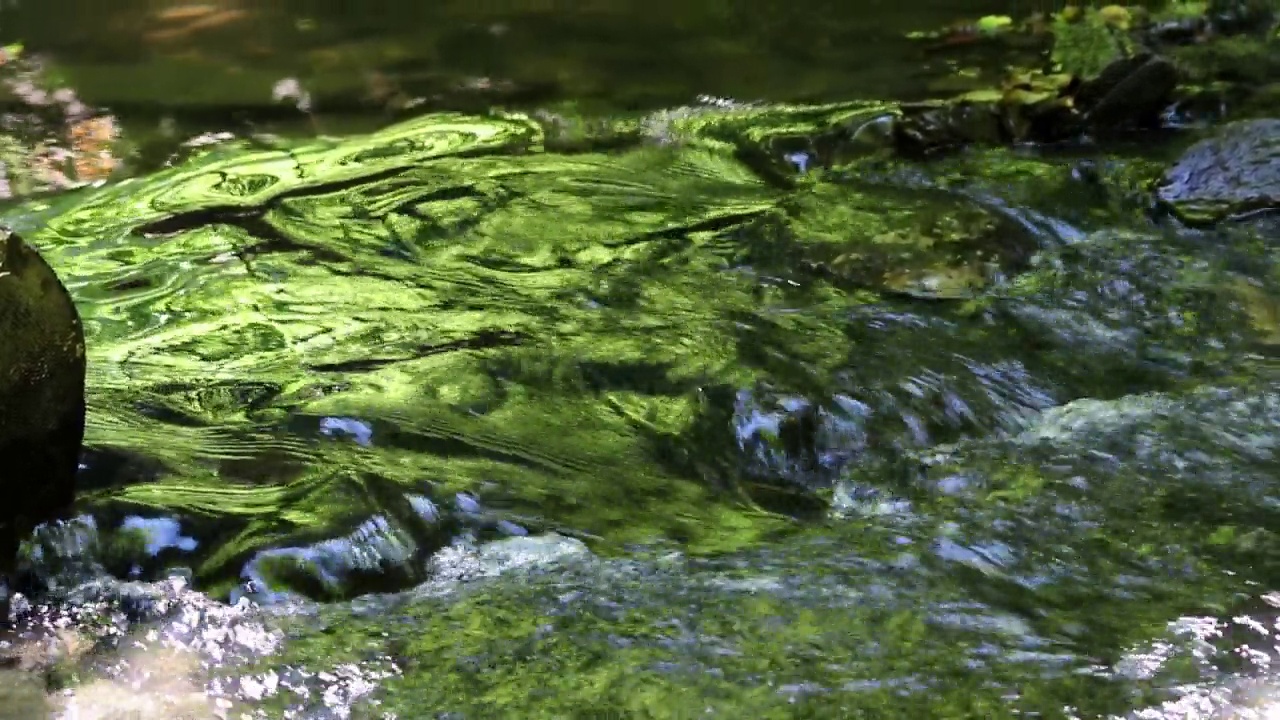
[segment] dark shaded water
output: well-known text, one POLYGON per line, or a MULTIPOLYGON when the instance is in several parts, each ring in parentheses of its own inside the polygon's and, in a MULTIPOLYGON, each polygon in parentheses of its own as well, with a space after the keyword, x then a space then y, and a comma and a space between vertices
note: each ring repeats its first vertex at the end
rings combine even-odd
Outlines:
POLYGON ((228 126, 269 106, 274 82, 294 76, 313 92, 320 116, 369 112, 391 103, 398 92, 434 107, 481 109, 493 102, 524 104, 568 103, 644 109, 682 104, 701 94, 756 100, 791 101, 920 96, 930 74, 946 73, 946 60, 928 58, 904 35, 992 12, 1031 12, 1032 3, 936 1, 907 3, 878 1, 851 5, 823 0, 732 2, 450 2, 440 3, 380 2, 355 5, 345 2, 165 2, 134 0, 109 4, 53 0, 40 3, 13 3, 0 12, 4 35, 56 54, 69 81, 90 104, 110 107, 128 116, 168 111, 228 126))
POLYGON ((1146 184, 1185 140, 1056 152, 980 148, 919 165, 877 151, 889 101, 935 94, 956 68, 901 37, 980 10, 972 4, 796 3, 527 5, 504 13, 445 3, 428 10, 278 5, 10 7, 4 29, 53 54, 86 100, 111 106, 140 128, 169 113, 206 130, 277 121, 297 134, 421 115, 368 136, 231 141, 145 177, 18 207, 4 217, 47 256, 78 300, 88 336, 90 411, 82 507, 94 521, 48 534, 37 568, 94 558, 113 574, 151 579, 179 571, 214 598, 259 600, 265 609, 228 608, 181 592, 129 603, 125 616, 161 615, 144 644, 195 650, 186 683, 262 716, 342 717, 357 696, 360 717, 584 717, 603 711, 626 717, 1244 717, 1268 708, 1277 540, 1276 257, 1262 225, 1193 232, 1149 217, 1146 184), (823 169, 793 150, 834 123, 858 130, 823 169), (317 94, 311 116, 272 108, 271 85, 293 75, 317 94), (415 112, 366 95, 372 71, 396 76, 404 95, 427 98, 415 112), (425 108, 480 110, 500 100, 527 113, 420 115, 425 108), (702 93, 767 104, 696 101, 702 93))

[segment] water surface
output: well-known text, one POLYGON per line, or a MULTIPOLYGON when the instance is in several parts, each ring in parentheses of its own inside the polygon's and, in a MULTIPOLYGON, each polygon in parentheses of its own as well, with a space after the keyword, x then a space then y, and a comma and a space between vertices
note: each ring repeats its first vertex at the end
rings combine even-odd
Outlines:
MULTIPOLYGON (((389 8, 353 18, 345 8, 226 7, 210 34, 252 21, 268 51, 228 87, 115 86, 91 75, 91 65, 160 73, 251 57, 248 35, 210 35, 180 63, 169 50, 92 36, 93 25, 135 16, 166 24, 183 13, 151 5, 67 14, 74 32, 23 6, 5 12, 86 82, 83 93, 149 122, 166 113, 228 124, 269 116, 270 82, 300 70, 308 45, 418 43, 403 66, 434 78, 502 77, 536 90, 481 116, 494 95, 439 95, 409 120, 367 135, 313 137, 309 119, 286 140, 235 140, 143 177, 21 207, 5 217, 42 250, 77 298, 90 342, 89 427, 81 507, 94 523, 80 538, 115 575, 154 579, 180 569, 214 599, 261 602, 262 658, 228 666, 235 632, 193 644, 191 632, 224 627, 233 611, 175 591, 179 609, 147 642, 197 648, 203 690, 266 716, 337 717, 358 696, 408 717, 561 717, 606 710, 633 717, 1210 717, 1266 704, 1276 549, 1275 255, 1257 225, 1194 232, 1151 218, 1144 185, 1184 139, 1156 147, 1083 147, 1061 152, 977 148, 921 165, 892 158, 874 142, 892 101, 929 93, 929 61, 901 33, 958 19, 952 4, 846 7, 815 3, 681 6, 662 13, 606 3, 570 11, 389 8), (833 125, 852 129, 849 142, 820 158, 812 142, 833 125), (272 35, 271 13, 294 19, 295 39, 272 35), (466 114, 421 114, 454 101, 466 114), (1081 179, 1085 159, 1102 183, 1081 179)), ((333 105, 380 128, 391 121, 334 71, 333 105)))

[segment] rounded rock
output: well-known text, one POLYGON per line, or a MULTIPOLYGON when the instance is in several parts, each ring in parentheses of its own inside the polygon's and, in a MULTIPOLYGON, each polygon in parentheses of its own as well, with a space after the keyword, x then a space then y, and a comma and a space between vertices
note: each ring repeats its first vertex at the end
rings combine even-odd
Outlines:
MULTIPOLYGON (((52 269, 34 249, 8 230, 0 230, 0 495, 5 499, 0 505, 0 577, 12 576, 19 545, 38 524, 63 516, 72 506, 85 420, 85 385, 86 363, 83 327, 71 296, 52 269)), ((0 624, 8 618, 7 600, 0 600, 0 624)))

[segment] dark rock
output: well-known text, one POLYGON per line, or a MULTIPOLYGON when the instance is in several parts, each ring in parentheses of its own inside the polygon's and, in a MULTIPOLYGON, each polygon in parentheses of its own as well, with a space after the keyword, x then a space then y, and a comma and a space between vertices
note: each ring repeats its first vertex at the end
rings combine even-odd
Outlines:
POLYGON ((1083 82, 1075 97, 1076 106, 1093 129, 1102 131, 1134 126, 1152 126, 1158 124, 1160 115, 1172 102, 1178 81, 1178 71, 1168 59, 1148 53, 1113 61, 1096 78, 1083 82))
POLYGON ((1159 46, 1169 45, 1176 46, 1192 44, 1198 41, 1206 31, 1207 21, 1202 17, 1192 17, 1188 18, 1175 18, 1154 23, 1144 30, 1145 40, 1148 45, 1159 46))
POLYGON ((1261 211, 1280 210, 1280 119, 1262 119, 1233 123, 1223 128, 1215 135, 1191 146, 1165 175, 1157 191, 1158 199, 1188 224, 1206 224, 1261 211))
POLYGON ((1255 34, 1266 34, 1275 22, 1275 13, 1270 0, 1211 0, 1205 16, 1215 32, 1227 35, 1250 33, 1255 34))
POLYGON ((1031 74, 1009 80, 1000 90, 972 93, 941 104, 904 104, 892 132, 897 150, 907 157, 924 157, 943 150, 971 145, 995 145, 1013 143, 1054 143, 1073 140, 1090 130, 1098 134, 1160 126, 1164 111, 1172 105, 1179 80, 1178 70, 1170 60, 1149 51, 1111 61, 1095 77, 1031 74))
POLYGON ((893 125, 894 144, 900 152, 909 157, 922 157, 942 149, 972 144, 1002 144, 1006 142, 1000 108, 992 103, 959 102, 938 106, 923 104, 903 106, 901 118, 893 125))
MULTIPOLYGON (((38 524, 61 516, 72 504, 85 416, 84 393, 86 366, 83 328, 71 297, 54 272, 35 251, 14 234, 0 230, 0 494, 4 499, 0 506, 0 578, 12 578, 19 545, 38 524)), ((0 623, 8 620, 8 593, 0 601, 0 623)))

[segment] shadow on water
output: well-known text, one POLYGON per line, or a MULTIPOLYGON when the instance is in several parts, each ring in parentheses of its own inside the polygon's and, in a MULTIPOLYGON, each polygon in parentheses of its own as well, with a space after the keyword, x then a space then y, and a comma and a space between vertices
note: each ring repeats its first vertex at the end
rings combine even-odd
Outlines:
MULTIPOLYGON (((350 4, 69 4, 56 27, 49 6, 9 5, 5 27, 53 53, 86 97, 147 122, 166 112, 224 124, 267 110, 274 81, 300 75, 327 106, 388 123, 381 101, 361 99, 368 72, 400 73, 401 92, 476 111, 498 99, 546 112, 425 115, 346 139, 230 141, 153 174, 9 212, 78 298, 90 350, 88 434, 79 523, 49 530, 31 546, 33 579, 59 586, 86 610, 99 649, 135 639, 156 655, 105 654, 85 665, 119 685, 151 676, 145 698, 254 713, 334 718, 374 696, 403 717, 566 717, 600 709, 638 717, 684 717, 689 708, 725 717, 1203 717, 1176 704, 1245 710, 1269 692, 1263 656, 1274 643, 1267 592, 1277 584, 1276 268, 1274 251, 1249 227, 1193 232, 1152 222, 1144 189, 1157 160, 1132 145, 1049 153, 978 148, 916 165, 856 145, 813 165, 794 145, 835 125, 874 129, 889 107, 872 102, 797 107, 781 101, 925 95, 929 71, 900 36, 979 9, 954 3, 846 6, 815 2, 634 6, 604 1, 571 12, 528 2, 504 14, 469 2, 354 9, 350 4), (164 685, 146 672, 171 651, 185 684, 164 685), (780 101, 770 106, 692 101, 700 92, 780 101), (569 144, 556 134, 575 121, 593 129, 569 144), (193 71, 226 73, 195 88, 193 71)), ((75 703, 116 702, 89 683, 75 703)))
POLYGON ((46 3, 10 3, 0 13, 4 34, 58 57, 61 71, 90 104, 109 107, 126 116, 149 116, 162 111, 226 125, 240 117, 270 117, 272 88, 281 78, 297 77, 314 97, 316 109, 330 117, 402 106, 481 110, 496 102, 508 106, 569 102, 618 109, 644 109, 682 104, 701 93, 748 99, 811 101, 857 97, 920 97, 929 79, 949 72, 945 61, 932 62, 905 39, 905 33, 991 12, 1031 11, 1006 2, 945 0, 905 3, 872 2, 853 7, 824 0, 686 3, 634 1, 446 3, 249 2, 226 0, 205 3, 129 0, 109 5, 71 0, 52 0, 46 3))

